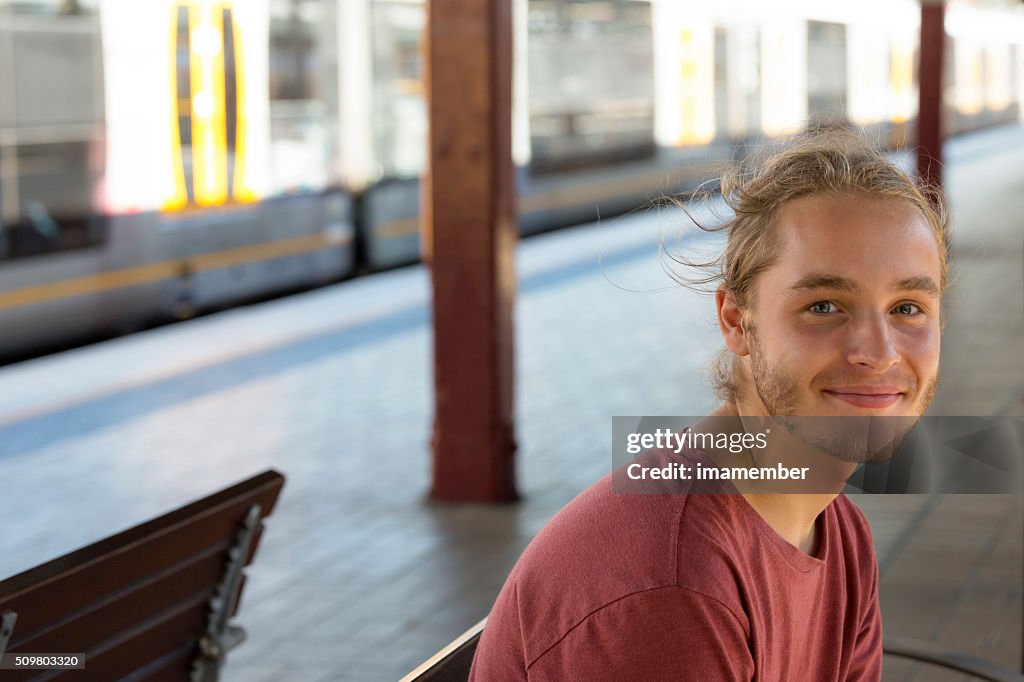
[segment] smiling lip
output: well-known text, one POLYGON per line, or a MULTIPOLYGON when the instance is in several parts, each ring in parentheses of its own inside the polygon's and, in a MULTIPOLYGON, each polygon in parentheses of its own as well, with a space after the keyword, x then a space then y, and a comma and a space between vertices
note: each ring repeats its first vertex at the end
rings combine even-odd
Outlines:
POLYGON ((827 394, 857 407, 868 408, 884 408, 893 405, 903 396, 903 391, 896 387, 888 386, 847 386, 823 391, 827 394))

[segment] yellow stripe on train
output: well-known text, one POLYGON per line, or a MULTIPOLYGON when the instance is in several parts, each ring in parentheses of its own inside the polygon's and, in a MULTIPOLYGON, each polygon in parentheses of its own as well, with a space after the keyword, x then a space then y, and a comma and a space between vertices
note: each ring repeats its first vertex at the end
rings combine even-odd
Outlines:
POLYGON ((303 254, 328 248, 343 247, 351 242, 351 236, 338 236, 320 233, 311 235, 197 255, 189 258, 169 260, 138 266, 16 289, 11 291, 0 293, 0 310, 15 308, 157 282, 199 272, 205 272, 250 263, 303 254))

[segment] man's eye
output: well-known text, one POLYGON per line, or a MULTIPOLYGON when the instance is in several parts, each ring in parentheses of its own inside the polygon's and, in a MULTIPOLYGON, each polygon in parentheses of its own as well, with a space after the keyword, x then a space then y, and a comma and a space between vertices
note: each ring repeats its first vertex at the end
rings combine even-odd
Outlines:
POLYGON ((921 312, 920 307, 915 304, 909 303, 901 303, 894 308, 892 312, 902 315, 915 315, 921 312))
POLYGON ((808 310, 813 313, 820 314, 828 314, 833 312, 836 310, 836 306, 832 302, 826 301, 820 301, 822 302, 817 302, 811 305, 808 310))

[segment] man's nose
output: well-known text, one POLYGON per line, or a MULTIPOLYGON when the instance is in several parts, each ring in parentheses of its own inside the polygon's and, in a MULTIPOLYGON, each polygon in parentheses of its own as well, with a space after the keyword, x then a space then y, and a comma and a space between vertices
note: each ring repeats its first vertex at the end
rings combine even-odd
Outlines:
POLYGON ((849 328, 849 337, 847 341, 847 358, 850 363, 863 366, 878 372, 884 372, 900 361, 900 355, 894 343, 893 332, 890 326, 887 313, 866 313, 855 317, 849 328))

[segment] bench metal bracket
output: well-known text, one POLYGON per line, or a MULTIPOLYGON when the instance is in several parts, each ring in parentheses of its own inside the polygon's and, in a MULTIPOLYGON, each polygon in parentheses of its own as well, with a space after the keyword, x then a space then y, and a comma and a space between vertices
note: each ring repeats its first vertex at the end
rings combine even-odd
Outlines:
POLYGON ((241 628, 228 623, 238 601, 240 584, 248 553, 259 526, 261 510, 260 505, 253 505, 248 510, 229 551, 224 573, 210 600, 205 632, 200 640, 199 652, 193 662, 190 677, 191 682, 216 682, 229 650, 240 644, 245 638, 245 631, 241 628))
POLYGON ((13 633, 15 623, 17 619, 17 613, 12 611, 4 611, 0 620, 0 657, 5 653, 10 639, 13 633))

